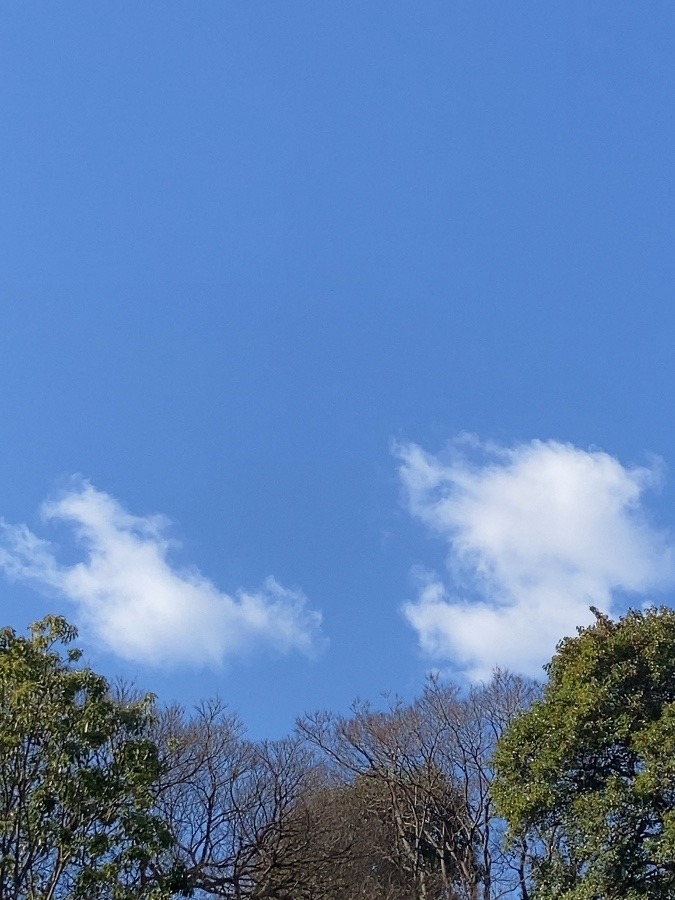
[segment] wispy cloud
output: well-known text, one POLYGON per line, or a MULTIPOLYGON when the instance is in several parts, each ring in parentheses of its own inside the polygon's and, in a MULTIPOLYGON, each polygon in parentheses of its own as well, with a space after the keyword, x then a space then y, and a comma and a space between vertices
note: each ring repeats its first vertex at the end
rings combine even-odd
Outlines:
POLYGON ((0 568, 12 579, 30 582, 37 587, 60 595, 75 604, 79 619, 114 653, 132 661, 153 664, 219 665, 222 661, 261 645, 283 652, 298 651, 311 656, 323 643, 320 637, 321 613, 311 610, 302 592, 285 588, 270 576, 257 591, 238 590, 233 596, 220 590, 197 570, 178 568, 170 558, 177 545, 166 536, 168 521, 162 516, 136 516, 129 513, 114 498, 85 482, 56 500, 45 503, 40 511, 45 522, 66 522, 72 529, 81 560, 71 565, 59 564, 55 546, 33 534, 25 525, 0 524, 0 568))
POLYGON ((404 606, 404 615, 418 634, 421 647, 433 657, 450 661, 475 678, 482 678, 496 663, 538 676, 560 637, 573 633, 576 626, 590 621, 589 604, 612 614, 618 592, 645 593, 671 585, 675 569, 673 547, 666 535, 649 525, 643 506, 643 492, 659 484, 659 466, 628 468, 606 453, 551 441, 533 441, 510 449, 465 437, 453 443, 446 457, 432 455, 413 443, 395 447, 409 512, 448 543, 448 576, 424 572, 418 598, 404 606))

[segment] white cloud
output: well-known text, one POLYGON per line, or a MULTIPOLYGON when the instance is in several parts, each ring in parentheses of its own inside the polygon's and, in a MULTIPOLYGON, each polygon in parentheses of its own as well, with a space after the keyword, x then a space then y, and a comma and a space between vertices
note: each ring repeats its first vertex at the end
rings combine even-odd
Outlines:
POLYGON ((448 579, 427 574, 416 601, 404 605, 404 614, 419 636, 421 647, 433 657, 450 660, 475 678, 483 678, 496 663, 538 676, 559 640, 590 620, 589 605, 613 614, 617 592, 647 593, 673 583, 674 554, 667 537, 649 525, 642 504, 644 490, 659 485, 659 466, 627 468, 609 454, 552 441, 534 441, 509 449, 464 438, 454 442, 446 459, 434 456, 413 443, 395 447, 409 511, 448 543, 448 579))
POLYGON ((72 528, 82 560, 72 565, 59 564, 52 544, 35 536, 25 525, 0 524, 0 566, 11 579, 28 581, 39 587, 58 594, 76 604, 81 619, 109 649, 121 657, 141 663, 164 664, 217 665, 232 656, 262 645, 284 653, 295 650, 311 656, 323 642, 319 637, 321 614, 308 608, 306 599, 300 591, 284 588, 270 576, 259 590, 224 593, 198 571, 176 568, 169 556, 176 544, 166 537, 168 521, 162 516, 139 517, 129 514, 114 498, 85 483, 58 499, 42 505, 42 518, 66 523, 72 528))

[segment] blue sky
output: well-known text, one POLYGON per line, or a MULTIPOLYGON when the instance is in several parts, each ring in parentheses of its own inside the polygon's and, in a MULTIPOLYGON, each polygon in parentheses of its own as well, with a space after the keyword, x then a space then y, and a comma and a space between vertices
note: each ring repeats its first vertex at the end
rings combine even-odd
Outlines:
POLYGON ((374 699, 385 690, 412 695, 431 667, 477 679, 495 662, 537 672, 560 636, 584 619, 590 602, 612 611, 672 596, 675 477, 673 252, 675 165, 675 10, 671 3, 588 2, 538 3, 251 2, 3 4, 0 14, 0 289, 4 304, 0 337, 0 552, 2 621, 19 628, 48 612, 62 612, 79 626, 90 664, 187 704, 217 692, 239 711, 255 735, 279 736, 308 708, 345 709, 356 695, 374 699))

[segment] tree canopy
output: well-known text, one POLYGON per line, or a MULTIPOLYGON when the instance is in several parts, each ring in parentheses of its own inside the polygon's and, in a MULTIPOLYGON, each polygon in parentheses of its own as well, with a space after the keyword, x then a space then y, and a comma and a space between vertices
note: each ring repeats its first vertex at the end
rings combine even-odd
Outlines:
POLYGON ((662 900, 675 896, 675 611, 665 608, 632 611, 616 622, 596 611, 596 623, 561 642, 548 668, 548 682, 540 699, 513 721, 502 739, 495 758, 498 775, 493 789, 501 811, 510 823, 512 836, 526 840, 532 857, 534 894, 537 900, 603 900, 614 898, 662 900))
POLYGON ((219 700, 203 701, 190 714, 175 706, 156 710, 153 697, 112 690, 106 679, 86 667, 72 644, 77 631, 59 616, 48 616, 20 637, 11 628, 0 629, 0 897, 9 900, 162 900, 185 895, 250 900, 331 900, 348 895, 371 900, 496 900, 506 896, 529 900, 661 900, 675 896, 675 610, 664 608, 630 612, 616 622, 596 611, 595 623, 559 643, 544 687, 498 670, 489 682, 467 689, 431 677, 419 698, 380 709, 360 701, 347 716, 324 711, 300 718, 295 733, 279 741, 249 741, 238 718, 219 700))
POLYGON ((107 681, 87 668, 75 666, 81 654, 75 649, 60 652, 77 634, 61 617, 48 617, 32 626, 29 637, 18 636, 10 627, 0 630, 0 896, 6 900, 76 898, 121 900, 168 895, 147 870, 153 855, 170 842, 169 832, 154 813, 156 785, 160 764, 155 744, 146 737, 152 697, 126 704, 113 699, 107 681))

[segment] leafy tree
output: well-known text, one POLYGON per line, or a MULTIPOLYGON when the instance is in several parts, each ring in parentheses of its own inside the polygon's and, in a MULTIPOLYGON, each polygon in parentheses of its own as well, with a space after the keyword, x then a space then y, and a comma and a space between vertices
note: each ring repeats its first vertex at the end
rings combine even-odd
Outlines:
POLYGON ((616 623, 595 610, 596 623, 561 642, 548 668, 549 680, 542 697, 510 726, 497 749, 495 793, 500 809, 510 822, 512 834, 528 842, 532 861, 533 896, 542 900, 608 900, 614 898, 661 900, 675 896, 675 611, 663 608, 630 612, 616 623))
POLYGON ((0 896, 5 900, 58 900, 62 898, 101 900, 170 896, 170 883, 160 886, 149 868, 151 857, 170 842, 170 833, 153 811, 160 766, 156 746, 148 737, 152 697, 125 704, 112 698, 107 681, 86 667, 76 667, 81 652, 70 647, 63 656, 59 647, 71 644, 77 633, 62 617, 51 616, 31 626, 29 637, 18 636, 10 627, 0 630, 0 896))

